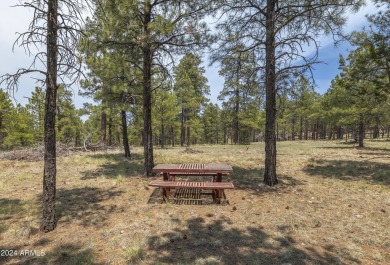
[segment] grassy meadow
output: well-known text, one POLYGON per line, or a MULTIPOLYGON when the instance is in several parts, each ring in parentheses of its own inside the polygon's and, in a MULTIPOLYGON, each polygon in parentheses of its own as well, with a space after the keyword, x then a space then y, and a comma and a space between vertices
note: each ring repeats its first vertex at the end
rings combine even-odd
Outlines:
POLYGON ((0 264, 286 264, 388 264, 390 257, 390 141, 367 141, 365 148, 357 148, 353 145, 335 141, 309 141, 279 142, 277 171, 280 183, 275 187, 269 187, 262 184, 264 165, 264 143, 259 143, 248 146, 220 145, 191 146, 196 152, 189 152, 180 147, 163 149, 155 148, 155 163, 227 163, 233 167, 234 173, 228 177, 224 177, 224 181, 233 181, 236 188, 225 192, 226 198, 221 205, 212 204, 206 199, 198 204, 192 203, 162 203, 160 190, 148 186, 149 181, 163 178, 159 176, 146 178, 142 176, 142 148, 133 148, 131 161, 124 159, 120 150, 104 152, 81 153, 59 157, 57 161, 57 228, 53 232, 43 233, 39 231, 43 162, 4 160, 0 161, 0 264))

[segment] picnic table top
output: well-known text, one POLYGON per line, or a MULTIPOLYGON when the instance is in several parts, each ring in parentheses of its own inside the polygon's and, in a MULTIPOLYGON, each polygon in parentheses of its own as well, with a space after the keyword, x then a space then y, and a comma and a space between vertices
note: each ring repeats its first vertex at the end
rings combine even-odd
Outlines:
POLYGON ((153 168, 153 172, 158 173, 162 172, 165 173, 183 172, 184 173, 216 173, 229 174, 233 172, 233 170, 231 166, 226 164, 159 164, 153 168))
POLYGON ((156 180, 158 181, 150 181, 149 186, 161 187, 166 188, 190 188, 211 189, 233 189, 234 187, 233 183, 231 182, 198 182, 180 181, 176 182, 172 181, 160 181, 156 180))

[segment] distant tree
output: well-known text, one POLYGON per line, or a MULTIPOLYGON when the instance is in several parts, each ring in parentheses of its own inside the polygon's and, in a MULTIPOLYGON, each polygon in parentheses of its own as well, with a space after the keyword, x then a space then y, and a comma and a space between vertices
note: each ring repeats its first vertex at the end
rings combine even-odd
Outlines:
POLYGON ((76 146, 81 145, 81 138, 82 122, 78 112, 74 104, 72 99, 73 93, 69 90, 62 86, 60 86, 58 90, 57 115, 57 131, 59 140, 65 143, 70 143, 76 146))
POLYGON ((4 142, 4 138, 7 137, 7 132, 8 130, 15 110, 10 98, 7 92, 4 92, 1 88, 0 91, 0 147, 2 147, 4 142))
POLYGON ((387 83, 382 81, 384 76, 379 75, 377 70, 379 66, 375 61, 369 60, 370 54, 370 46, 363 44, 350 53, 345 61, 341 56, 340 65, 342 71, 340 75, 341 78, 337 79, 337 85, 346 90, 347 96, 351 101, 350 109, 349 110, 354 117, 358 124, 358 139, 359 147, 364 147, 365 127, 377 115, 373 112, 377 106, 381 105, 387 101, 389 92, 387 88, 387 83))
POLYGON ((33 119, 32 115, 28 112, 26 108, 18 104, 12 114, 12 120, 11 118, 7 127, 7 136, 4 141, 4 144, 8 147, 24 147, 31 146, 34 141, 34 135, 31 129, 33 126, 33 119))
POLYGON ((174 73, 175 79, 174 90, 176 94, 180 110, 181 137, 180 138, 181 146, 185 145, 191 145, 191 129, 197 129, 198 120, 196 121, 199 116, 202 107, 208 100, 205 95, 209 94, 209 87, 207 84, 207 78, 204 76, 205 70, 201 65, 201 59, 197 56, 193 54, 186 54, 180 61, 179 65, 175 68, 174 73))
POLYGON ((30 112, 33 117, 34 121, 34 127, 33 125, 34 135, 34 142, 42 144, 44 139, 44 130, 45 96, 45 92, 43 88, 39 87, 35 87, 35 90, 32 92, 31 97, 28 98, 28 102, 26 105, 27 110, 30 112))
POLYGON ((310 121, 309 117, 313 111, 313 106, 318 96, 318 92, 315 92, 314 87, 307 78, 303 77, 298 78, 291 91, 292 95, 292 99, 294 102, 294 107, 292 110, 297 118, 299 123, 299 140, 307 140, 309 131, 310 121))
MULTIPOLYGON (((172 133, 178 125, 178 123, 176 119, 179 112, 179 108, 177 105, 177 98, 175 94, 171 91, 160 89, 154 90, 153 98, 154 106, 152 110, 153 123, 155 128, 154 130, 158 136, 159 143, 163 149, 166 144, 166 139, 169 132, 172 133)), ((171 135, 171 142, 174 135, 171 135)))
POLYGON ((204 109, 204 111, 202 117, 204 136, 204 142, 210 144, 219 144, 221 140, 220 136, 220 132, 222 127, 221 122, 221 117, 220 113, 221 111, 218 105, 212 103, 208 103, 204 109))
MULTIPOLYGON (((389 20, 390 12, 390 5, 389 1, 377 0, 375 2, 381 9, 373 15, 366 16, 370 22, 369 27, 359 32, 353 32, 350 39, 351 43, 361 49, 364 47, 365 51, 364 55, 362 55, 368 66, 366 70, 370 71, 371 81, 375 80, 374 85, 376 90, 381 90, 390 93, 390 18, 389 20)), ((373 120, 370 122, 373 127, 373 137, 376 138, 379 136, 379 131, 381 120, 385 119, 384 115, 386 108, 381 111, 377 108, 381 106, 385 107, 387 105, 380 104, 376 106, 376 111, 373 115, 373 120)))
POLYGON ((244 118, 249 115, 244 113, 250 104, 255 104, 260 96, 260 89, 257 66, 255 60, 254 53, 245 51, 245 46, 241 43, 232 43, 230 47, 225 47, 226 51, 226 54, 215 53, 212 59, 220 61, 221 67, 219 74, 225 78, 224 86, 218 98, 220 100, 226 100, 226 106, 232 107, 232 117, 233 121, 232 128, 232 139, 234 144, 243 143, 248 143, 248 135, 250 136, 251 131, 248 131, 254 126, 244 126, 244 123, 248 125, 249 120, 244 118))

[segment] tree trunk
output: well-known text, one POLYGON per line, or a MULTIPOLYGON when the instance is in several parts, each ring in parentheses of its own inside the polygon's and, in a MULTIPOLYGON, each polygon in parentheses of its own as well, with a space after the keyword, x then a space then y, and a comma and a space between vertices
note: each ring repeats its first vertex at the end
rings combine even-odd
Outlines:
POLYGON ((55 214, 56 182, 56 144, 55 121, 56 112, 57 90, 57 20, 58 0, 49 0, 48 3, 47 26, 47 65, 46 88, 46 99, 44 125, 44 146, 45 150, 44 155, 44 166, 43 189, 43 205, 42 218, 40 226, 40 231, 48 232, 55 229, 57 222, 55 214))
POLYGON ((309 129, 308 128, 309 125, 307 120, 305 120, 304 123, 304 139, 307 140, 308 140, 309 129))
MULTIPOLYGON (((152 118, 151 113, 152 105, 151 73, 152 61, 153 55, 151 45, 147 40, 143 48, 143 105, 144 127, 144 133, 143 131, 144 139, 144 170, 143 174, 146 176, 151 176, 153 167, 154 166, 153 149, 152 118)), ((148 38, 150 35, 150 28, 149 30, 151 19, 151 6, 150 1, 146 1, 145 5, 144 22, 144 33, 148 38)))
POLYGON ((126 112, 125 110, 121 110, 122 129, 122 137, 124 149, 125 157, 127 158, 131 158, 131 156, 128 139, 127 124, 126 112))
POLYGON ((3 138, 5 137, 5 133, 1 132, 3 124, 3 112, 0 108, 0 146, 3 142, 3 138))
MULTIPOLYGON (((106 144, 106 139, 107 139, 106 135, 107 121, 107 116, 104 109, 102 109, 101 116, 101 120, 100 141, 102 144, 106 144)), ((102 102, 102 105, 106 103, 102 102)))
POLYGON ((293 117, 292 124, 292 135, 291 140, 295 141, 295 120, 293 117))
POLYGON ((313 140, 317 138, 315 136, 316 132, 316 124, 317 123, 313 124, 311 134, 311 139, 313 140))
POLYGON ((359 147, 364 147, 364 124, 362 116, 361 119, 359 122, 359 126, 358 141, 359 147))
POLYGON ((266 66, 265 70, 266 74, 266 119, 265 142, 265 162, 264 183, 270 186, 273 186, 278 183, 276 172, 276 143, 275 132, 276 110, 276 90, 275 86, 276 80, 275 57, 275 8, 276 0, 267 0, 266 23, 266 41, 265 45, 266 57, 266 66))
POLYGON ((380 122, 380 120, 378 116, 376 114, 375 119, 375 123, 373 131, 373 139, 375 139, 379 138, 380 132, 379 126, 380 122))
POLYGON ((161 143, 161 148, 164 148, 165 142, 165 130, 163 121, 161 121, 161 134, 160 138, 162 139, 160 139, 161 143))
POLYGON ((185 119, 185 111, 183 108, 181 111, 181 133, 180 137, 181 141, 180 143, 183 148, 185 141, 185 129, 184 125, 185 119))
POLYGON ((240 98, 239 89, 239 75, 240 65, 238 61, 236 72, 236 86, 237 86, 235 90, 235 105, 234 109, 233 126, 233 140, 234 144, 238 144, 239 140, 239 112, 240 106, 239 102, 240 98))
POLYGON ((187 137, 186 141, 187 141, 186 145, 189 146, 191 145, 191 136, 190 138, 191 133, 190 126, 188 126, 187 128, 186 126, 187 132, 187 134, 186 139, 187 137))
POLYGON ((331 124, 329 127, 329 129, 328 140, 332 140, 333 136, 333 128, 331 124))
POLYGON ((303 138, 303 116, 301 116, 300 118, 300 122, 299 126, 300 124, 299 136, 299 140, 302 140, 303 138))
POLYGON ((171 144, 173 148, 175 145, 175 138, 174 129, 175 128, 171 127, 171 144))
POLYGON ((343 138, 343 130, 341 126, 338 126, 337 129, 337 138, 338 140, 342 140, 343 138))
POLYGON ((112 127, 113 119, 112 121, 111 111, 110 113, 108 125, 108 145, 111 146, 112 144, 112 127))

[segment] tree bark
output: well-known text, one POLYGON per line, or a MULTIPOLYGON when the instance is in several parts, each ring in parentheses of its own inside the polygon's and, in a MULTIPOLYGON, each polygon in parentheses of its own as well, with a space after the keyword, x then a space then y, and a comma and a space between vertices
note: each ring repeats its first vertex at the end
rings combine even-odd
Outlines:
POLYGON ((143 47, 143 105, 144 127, 143 137, 144 147, 144 170, 143 174, 146 176, 151 176, 154 164, 153 151, 152 119, 151 112, 152 106, 151 71, 153 55, 151 44, 149 42, 150 32, 149 25, 151 21, 151 5, 150 1, 146 1, 145 5, 143 27, 144 25, 144 33, 147 39, 143 47))
POLYGON ((296 122, 294 117, 292 120, 292 135, 291 140, 295 141, 295 124, 296 122))
POLYGON ((187 128, 186 126, 186 132, 187 130, 186 135, 186 139, 187 137, 186 141, 187 141, 186 145, 189 146, 191 145, 191 136, 190 138, 191 134, 191 130, 189 125, 187 128))
POLYGON ((171 144, 173 148, 175 145, 175 138, 174 129, 175 128, 171 127, 171 144))
POLYGON ((40 231, 49 232, 55 229, 57 222, 55 212, 56 184, 56 144, 55 121, 56 112, 57 90, 58 90, 57 83, 57 28, 58 30, 57 22, 58 0, 49 0, 48 3, 47 26, 47 65, 46 88, 46 99, 44 125, 44 165, 43 188, 43 205, 42 218, 40 226, 40 231))
POLYGON ((238 144, 239 140, 239 119, 238 114, 239 116, 240 102, 239 83, 239 78, 240 64, 239 62, 240 58, 238 58, 236 73, 236 80, 235 99, 234 115, 233 120, 233 140, 234 144, 238 144))
MULTIPOLYGON (((107 120, 107 116, 104 109, 102 109, 101 116, 101 120, 100 137, 100 141, 102 144, 106 144, 107 137, 106 136, 107 120)), ((105 104, 103 100, 102 105, 105 104)))
POLYGON ((122 129, 122 134, 125 157, 127 158, 131 158, 131 156, 128 139, 127 124, 126 112, 125 110, 121 110, 122 129))
POLYGON ((308 140, 308 133, 309 135, 308 129, 309 125, 307 120, 305 120, 304 123, 304 139, 307 140, 308 140))
POLYGON ((112 128, 113 122, 112 118, 111 113, 110 113, 108 125, 108 145, 111 146, 112 144, 112 128))
POLYGON ((161 148, 164 148, 165 142, 165 128, 162 120, 161 125, 161 134, 160 138, 162 139, 160 139, 161 143, 161 148))
POLYGON ((359 147, 364 147, 364 124, 362 116, 359 122, 359 126, 358 139, 358 143, 359 147))
POLYGON ((275 132, 276 110, 276 90, 275 86, 276 80, 275 51, 275 8, 276 0, 267 0, 266 23, 266 41, 265 45, 266 55, 266 117, 265 144, 265 162, 264 183, 270 186, 273 186, 278 183, 276 172, 276 143, 275 132))
POLYGON ((300 127, 299 136, 299 140, 302 140, 303 138, 303 116, 301 116, 300 119, 300 127))
POLYGON ((180 143, 183 148, 185 141, 185 129, 184 125, 185 119, 185 112, 183 108, 182 107, 181 114, 181 130, 180 141, 181 139, 180 143))

